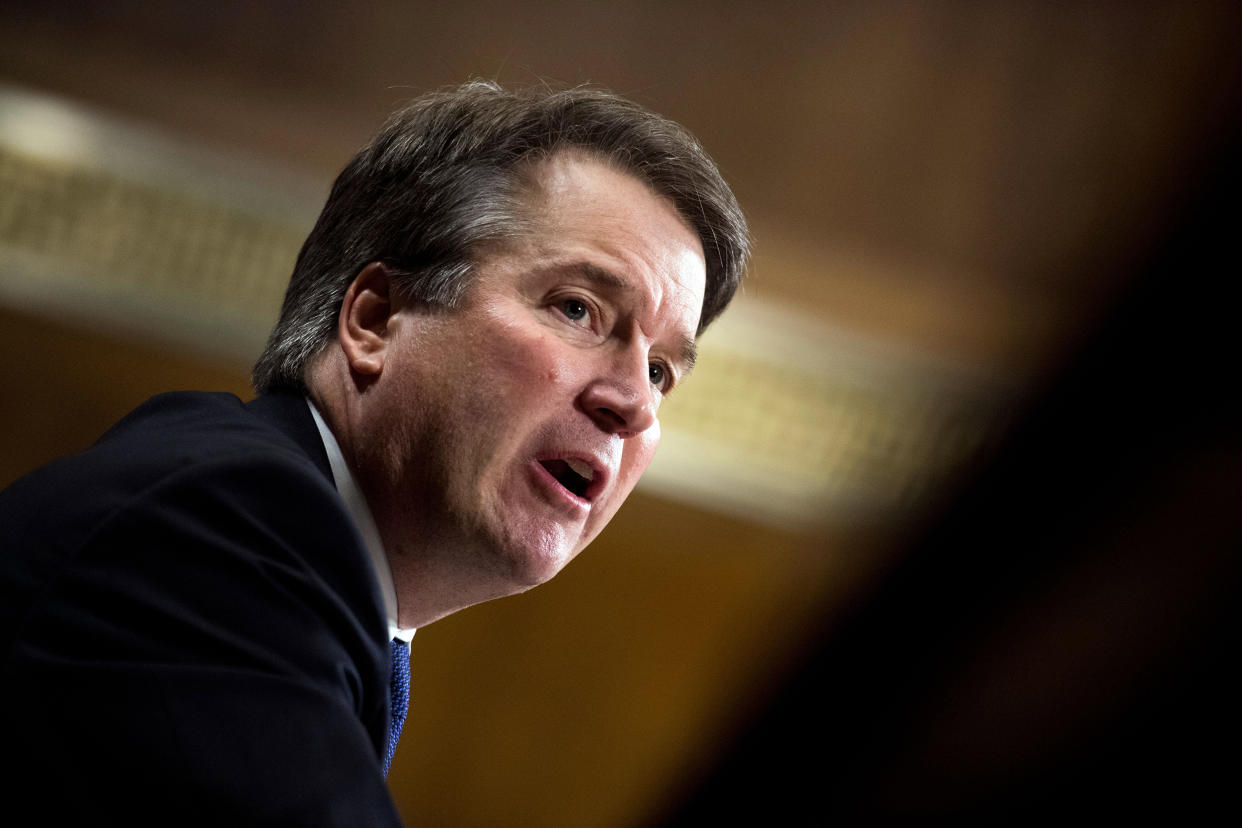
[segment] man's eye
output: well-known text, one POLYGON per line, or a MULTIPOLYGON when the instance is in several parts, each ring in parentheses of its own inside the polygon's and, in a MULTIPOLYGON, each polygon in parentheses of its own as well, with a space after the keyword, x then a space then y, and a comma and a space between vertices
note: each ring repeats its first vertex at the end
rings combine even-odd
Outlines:
POLYGON ((571 299, 565 299, 560 302, 560 311, 572 322, 580 322, 588 318, 590 314, 588 306, 581 300, 569 298, 571 299))
POLYGON ((667 383, 667 372, 664 366, 658 363, 651 363, 649 366, 649 381, 662 391, 665 390, 667 383))

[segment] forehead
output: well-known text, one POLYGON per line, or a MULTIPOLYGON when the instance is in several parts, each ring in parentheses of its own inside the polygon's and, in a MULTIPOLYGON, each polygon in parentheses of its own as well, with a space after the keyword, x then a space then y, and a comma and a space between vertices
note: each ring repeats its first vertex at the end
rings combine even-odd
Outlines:
POLYGON ((673 223, 697 239, 697 234, 672 202, 639 176, 604 158, 583 150, 571 148, 556 152, 531 164, 524 178, 528 186, 528 205, 535 220, 556 221, 566 209, 583 216, 603 213, 656 224, 673 223))
POLYGON ((540 162, 531 169, 529 194, 530 242, 539 258, 564 268, 575 268, 619 290, 644 290, 656 305, 676 305, 679 311, 693 314, 693 333, 702 307, 707 275, 700 238, 670 200, 633 175, 583 152, 565 151, 540 162))

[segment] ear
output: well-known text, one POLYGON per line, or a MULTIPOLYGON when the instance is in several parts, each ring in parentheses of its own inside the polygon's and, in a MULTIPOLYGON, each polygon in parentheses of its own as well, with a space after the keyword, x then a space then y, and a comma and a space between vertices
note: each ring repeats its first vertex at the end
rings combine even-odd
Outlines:
POLYGON ((360 375, 377 376, 382 372, 390 339, 390 320, 396 309, 392 300, 392 273, 386 266, 379 262, 371 262, 360 271, 348 288, 343 298, 338 323, 338 341, 352 371, 360 375))

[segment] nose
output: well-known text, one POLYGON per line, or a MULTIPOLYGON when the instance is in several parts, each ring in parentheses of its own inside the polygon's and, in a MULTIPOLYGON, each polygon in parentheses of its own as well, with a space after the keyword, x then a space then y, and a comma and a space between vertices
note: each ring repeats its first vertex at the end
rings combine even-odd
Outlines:
POLYGON ((659 398, 648 378, 649 367, 645 353, 635 354, 638 349, 628 349, 597 376, 591 380, 580 394, 580 404, 587 415, 605 432, 617 434, 623 438, 638 435, 656 424, 659 398))

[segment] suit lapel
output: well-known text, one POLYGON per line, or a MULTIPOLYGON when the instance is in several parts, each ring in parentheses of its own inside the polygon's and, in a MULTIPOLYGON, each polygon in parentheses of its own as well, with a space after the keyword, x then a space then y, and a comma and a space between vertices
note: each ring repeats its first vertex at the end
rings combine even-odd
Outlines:
POLYGON ((327 454, 305 397, 296 392, 280 390, 261 395, 244 405, 251 413, 279 429, 299 445, 329 482, 334 481, 327 454))

